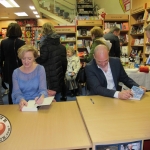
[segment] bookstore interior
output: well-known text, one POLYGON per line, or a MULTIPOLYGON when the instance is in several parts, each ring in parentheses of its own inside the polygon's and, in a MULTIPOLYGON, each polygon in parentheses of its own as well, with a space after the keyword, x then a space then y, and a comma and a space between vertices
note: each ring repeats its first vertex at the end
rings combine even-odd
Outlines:
MULTIPOLYGON (((117 14, 113 14, 105 12, 105 8, 99 8, 97 0, 97 4, 94 3, 94 0, 76 0, 76 16, 69 23, 63 24, 54 23, 55 30, 60 36, 60 40, 63 45, 67 47, 69 46, 73 47, 76 52, 76 55, 80 57, 81 63, 84 63, 84 58, 85 52, 90 54, 90 48, 92 41, 90 31, 94 26, 99 26, 104 30, 109 29, 114 26, 120 27, 120 33, 119 37, 121 53, 120 59, 125 69, 128 73, 135 73, 140 72, 149 73, 150 65, 150 42, 149 42, 144 29, 150 22, 150 2, 145 0, 132 0, 132 6, 128 12, 130 13, 117 14), (148 66, 148 71, 146 70, 148 66)), ((39 43, 41 38, 41 34, 42 24, 49 21, 49 19, 36 19, 30 18, 25 19, 24 18, 20 19, 14 19, 13 21, 17 22, 21 27, 22 33, 21 39, 27 41, 25 42, 34 46, 39 50, 39 43)), ((121 141, 120 139, 116 140, 117 145, 117 149, 115 149, 116 145, 113 140, 110 142, 109 136, 108 139, 112 148, 108 149, 109 150, 131 150, 127 147, 132 144, 131 149, 132 150, 150 150, 150 143, 148 139, 150 139, 150 132, 146 139, 144 136, 139 134, 140 136, 139 138, 132 135, 129 136, 135 140, 128 140, 127 136, 125 136, 125 142, 121 141)), ((0 33, 1 39, 6 39, 7 25, 13 20, 0 20, 0 33)), ((80 108, 83 113, 84 122, 86 122, 86 118, 90 122, 86 117, 86 108, 82 107, 82 104, 80 100, 78 100, 78 104, 80 108)), ((50 6, 50 9, 42 3, 42 0, 39 0, 42 12, 47 11, 53 12, 50 6)), ((71 149, 90 149, 91 145, 87 142, 89 144, 82 144, 85 146, 75 146, 71 149)), ((104 143, 102 147, 100 146, 93 146, 93 150, 95 149, 102 150, 106 150, 104 146, 109 145, 107 141, 104 140, 104 143)), ((68 17, 68 13, 64 13, 59 10, 59 14, 61 19, 65 19, 64 14, 68 17)), ((150 78, 149 81, 144 73, 144 75, 145 84, 150 84, 150 78)), ((95 145, 101 145, 101 140, 99 143, 97 140, 95 145)), ((67 147, 61 148, 64 149, 68 149, 72 146, 67 147)), ((59 147, 56 147, 54 149, 62 149, 59 147)), ((47 146, 44 150, 49 149, 47 146)), ((65 109, 61 105, 62 110, 65 109)), ((31 145, 31 149, 35 149, 31 145)), ((87 128, 92 127, 87 125, 87 128)), ((1 142, 0 144, 0 150, 1 148, 1 142)), ((94 118, 91 120, 95 121, 94 118)), ((45 5, 49 2, 47 1, 45 5)), ((90 105, 89 110, 91 110, 90 105)), ((5 146, 7 145, 3 145, 5 149, 5 146)), ((131 2, 130 0, 126 1, 131 2)), ((139 80, 140 76, 137 80, 139 80)), ((91 134, 89 130, 89 134, 91 134)), ((125 6, 128 7, 128 5, 125 6)), ((150 85, 147 86, 150 87, 150 85)))

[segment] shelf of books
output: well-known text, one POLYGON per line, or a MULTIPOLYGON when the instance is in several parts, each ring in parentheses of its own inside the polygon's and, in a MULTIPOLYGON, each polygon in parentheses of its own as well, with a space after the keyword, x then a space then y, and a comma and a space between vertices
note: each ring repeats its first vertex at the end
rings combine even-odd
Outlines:
POLYGON ((77 46, 77 53, 80 58, 81 62, 83 61, 84 55, 85 50, 87 54, 88 52, 89 54, 89 47, 91 46, 92 42, 91 36, 90 33, 91 28, 93 28, 95 26, 100 26, 103 30, 103 21, 101 20, 78 20, 77 23, 76 28, 77 32, 76 36, 77 46))
POLYGON ((62 43, 65 47, 70 46, 74 48, 75 51, 76 49, 76 26, 55 26, 56 33, 57 32, 60 36, 61 45, 62 43))
POLYGON ((76 1, 77 7, 77 9, 78 15, 83 16, 88 15, 89 16, 93 16, 93 0, 78 0, 76 1))
POLYGON ((120 33, 119 37, 120 43, 122 43, 121 49, 122 53, 122 55, 128 55, 129 43, 129 37, 128 39, 129 33, 129 15, 125 14, 106 14, 104 22, 104 29, 109 29, 114 26, 118 26, 116 27, 120 28, 120 33))
MULTIPOLYGON (((150 24, 150 2, 147 2, 146 7, 147 14, 146 23, 149 24, 150 24)), ((150 54, 150 41, 149 43, 147 38, 146 37, 145 48, 146 46, 145 51, 146 56, 149 56, 150 54)))
POLYGON ((146 39, 146 35, 144 33, 144 27, 145 27, 147 23, 146 23, 148 12, 147 12, 145 7, 146 5, 144 4, 140 6, 137 7, 139 8, 135 8, 131 10, 130 25, 131 26, 130 33, 130 60, 131 60, 135 61, 135 57, 140 57, 140 63, 145 63, 147 58, 145 51, 146 53, 146 44, 145 46, 146 39))

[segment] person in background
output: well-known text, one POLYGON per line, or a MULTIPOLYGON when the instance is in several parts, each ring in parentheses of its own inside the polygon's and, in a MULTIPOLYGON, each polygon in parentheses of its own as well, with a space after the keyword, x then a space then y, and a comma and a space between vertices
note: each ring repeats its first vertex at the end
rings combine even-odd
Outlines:
POLYGON ((150 24, 146 26, 148 27, 145 28, 146 35, 149 43, 150 41, 150 24))
POLYGON ((104 36, 105 39, 110 41, 112 44, 112 46, 109 53, 109 56, 113 57, 117 57, 120 58, 121 51, 120 48, 120 42, 118 37, 120 33, 120 28, 119 28, 115 26, 109 29, 111 30, 106 34, 104 36))
POLYGON ((106 33, 110 32, 110 29, 108 28, 104 30, 103 33, 104 34, 108 34, 106 33))
POLYGON ((90 48, 90 53, 87 55, 85 52, 84 60, 86 63, 90 62, 93 58, 94 48, 96 47, 98 43, 97 44, 97 40, 100 40, 104 42, 105 44, 106 42, 106 44, 109 48, 110 50, 112 43, 111 45, 110 41, 104 39, 103 36, 103 29, 102 31, 101 27, 96 26, 94 27, 90 30, 92 41, 93 39, 93 42, 90 48))
POLYGON ((12 100, 11 96, 12 92, 12 74, 14 70, 22 65, 22 64, 18 57, 17 56, 17 50, 26 43, 24 41, 18 38, 22 36, 22 32, 20 26, 16 23, 10 23, 8 26, 6 36, 9 37, 1 41, 0 50, 0 67, 2 68, 3 80, 3 81, 9 85, 9 89, 8 98, 9 104, 12 104, 12 100))
MULTIPOLYGON (((60 97, 64 80, 64 76, 65 66, 62 61, 65 61, 62 59, 67 59, 66 56, 66 50, 65 46, 61 45, 60 42, 60 35, 57 34, 55 30, 53 25, 51 23, 47 22, 42 27, 42 35, 43 35, 40 41, 40 55, 36 60, 36 62, 44 66, 46 73, 46 77, 48 92, 48 94, 53 95, 51 94, 55 95, 55 99, 56 101, 60 101, 60 97)), ((67 64, 66 65, 67 67, 67 64)))
POLYGON ((63 71, 63 76, 64 78, 62 82, 63 82, 62 85, 61 96, 60 100, 62 101, 66 101, 67 100, 67 96, 65 95, 67 95, 66 90, 65 75, 67 68, 67 62, 68 64, 67 60, 66 47, 65 48, 62 44, 63 49, 62 47, 61 59, 63 71))
POLYGON ((33 46, 29 45, 25 45, 21 47, 20 47, 18 51, 18 56, 21 60, 23 65, 20 67, 14 70, 12 78, 13 82, 12 99, 14 104, 19 104, 19 106, 20 110, 21 110, 23 106, 27 106, 28 99, 29 100, 36 100, 34 101, 38 104, 41 104, 43 101, 45 99, 43 98, 48 96, 46 82, 46 77, 45 70, 43 66, 39 65, 35 62, 35 60, 38 56, 38 51, 33 46))
POLYGON ((77 75, 80 68, 80 61, 79 56, 78 58, 75 54, 75 50, 71 47, 68 47, 67 50, 67 60, 68 62, 66 74, 66 78, 67 82, 66 80, 68 86, 67 86, 71 92, 71 96, 77 96, 78 92, 77 94, 78 90, 78 86, 76 80, 77 75))
POLYGON ((1 81, 2 83, 1 74, 1 67, 0 70, 0 105, 3 105, 2 95, 1 92, 2 88, 2 84, 1 81))
MULTIPOLYGON (((128 99, 133 96, 131 90, 125 90, 119 91, 119 87, 118 83, 121 82, 125 85, 130 88, 132 88, 133 84, 135 86, 139 86, 135 81, 128 77, 121 63, 119 58, 113 57, 109 57, 109 50, 107 46, 101 44, 96 47, 94 51, 94 59, 89 63, 85 66, 85 70, 87 82, 87 86, 89 90, 89 94, 92 95, 100 95, 108 97, 113 97, 121 99, 128 99)), ((145 92, 146 90, 146 88, 141 86, 140 86, 145 92)))

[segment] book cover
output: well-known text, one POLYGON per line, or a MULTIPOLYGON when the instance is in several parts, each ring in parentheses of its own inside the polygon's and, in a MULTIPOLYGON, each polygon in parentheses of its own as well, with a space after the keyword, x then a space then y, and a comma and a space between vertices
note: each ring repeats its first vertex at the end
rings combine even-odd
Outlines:
POLYGON ((122 30, 129 30, 129 26, 128 22, 124 22, 123 24, 122 22, 122 30))
POLYGON ((50 105, 54 98, 54 96, 52 97, 48 97, 44 98, 44 100, 42 104, 35 104, 35 100, 30 100, 28 101, 28 105, 23 107, 22 110, 23 111, 37 111, 38 110, 37 107, 40 106, 50 105))
POLYGON ((144 93, 144 90, 142 88, 135 86, 134 85, 131 89, 132 93, 133 93, 133 97, 129 98, 135 100, 140 100, 142 97, 144 93))

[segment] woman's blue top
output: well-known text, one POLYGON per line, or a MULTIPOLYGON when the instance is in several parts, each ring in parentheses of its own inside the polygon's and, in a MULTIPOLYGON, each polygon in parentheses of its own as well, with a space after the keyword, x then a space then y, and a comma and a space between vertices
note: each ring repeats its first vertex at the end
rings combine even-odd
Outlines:
POLYGON ((30 100, 34 100, 36 98, 34 97, 39 97, 42 93, 46 97, 48 96, 47 91, 46 80, 46 76, 44 67, 40 65, 36 65, 38 66, 30 73, 24 73, 18 68, 14 70, 12 77, 13 82, 12 99, 14 104, 18 104, 19 103, 21 99, 25 99, 26 101, 30 100))

